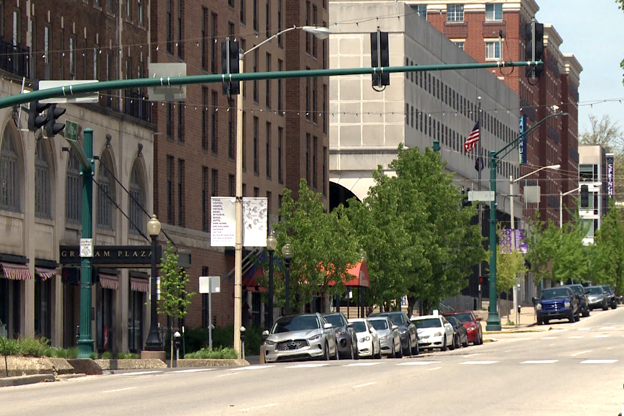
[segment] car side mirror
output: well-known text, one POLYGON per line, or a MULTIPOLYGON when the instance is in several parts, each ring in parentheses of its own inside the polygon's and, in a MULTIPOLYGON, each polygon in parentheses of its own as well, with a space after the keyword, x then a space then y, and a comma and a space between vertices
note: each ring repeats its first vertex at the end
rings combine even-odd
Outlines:
POLYGON ((323 326, 324 329, 332 329, 333 327, 334 326, 330 323, 325 323, 323 326))
POLYGON ((264 330, 261 335, 262 335, 263 338, 267 338, 270 334, 268 330, 264 330))
POLYGON ((481 317, 477 317, 476 320, 478 322, 482 321, 482 318, 481 317))
POLYGON ((353 322, 349 322, 347 325, 347 327, 352 328, 354 327, 354 323, 353 322))

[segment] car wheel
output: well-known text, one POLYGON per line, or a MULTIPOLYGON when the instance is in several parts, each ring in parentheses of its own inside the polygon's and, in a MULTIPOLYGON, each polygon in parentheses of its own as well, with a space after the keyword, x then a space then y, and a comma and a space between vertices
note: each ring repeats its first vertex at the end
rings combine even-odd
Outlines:
MULTIPOLYGON (((468 347, 469 345, 468 339, 467 337, 465 343, 462 344, 463 347, 468 347)), ((481 342, 482 344, 482 341, 481 342)))
POLYGON ((582 316, 585 317, 589 317, 590 315, 590 313, 589 308, 586 307, 583 312, 582 316))
POLYGON ((443 344, 441 348, 441 351, 446 351, 447 349, 447 341, 446 334, 443 339, 443 344))
POLYGON ((577 322, 580 320, 580 314, 581 316, 580 312, 574 316, 574 321, 577 322))
POLYGON ((335 347, 335 353, 333 359, 337 361, 340 359, 339 348, 338 349, 338 345, 336 342, 335 347))
POLYGON ((602 307, 602 309, 606 311, 607 309, 608 311, 608 304, 605 302, 602 307))
POLYGON ((454 333, 451 345, 449 346, 449 350, 454 350, 456 347, 458 343, 457 342, 457 338, 454 333))
POLYGON ((373 358, 380 359, 382 358, 382 356, 380 344, 378 346, 378 350, 377 355, 373 358))
POLYGON ((352 343, 352 359, 354 360, 358 360, 359 358, 359 351, 357 347, 357 343, 355 344, 352 343))
POLYGON ((403 351, 400 343, 399 341, 399 347, 397 351, 396 347, 394 347, 395 351, 395 358, 402 358, 403 356, 403 351))
POLYGON ((415 344, 415 348, 411 349, 411 354, 414 355, 419 355, 420 351, 418 343, 418 340, 416 340, 415 344))
POLYGON ((570 316, 568 318, 569 322, 572 323, 576 321, 575 316, 573 312, 571 312, 570 316))
POLYGON ((613 303, 612 308, 613 309, 617 309, 617 303, 613 303))
POLYGON ((482 333, 479 333, 478 341, 478 345, 482 345, 483 344, 483 340, 482 333))
POLYGON ((543 321, 542 318, 538 317, 537 318, 537 325, 543 325, 543 321))
POLYGON ((323 354, 323 360, 325 361, 329 361, 330 357, 329 351, 329 347, 327 343, 325 343, 325 346, 323 354))
POLYGON ((549 324, 549 320, 548 319, 544 319, 544 324, 548 325, 549 324))

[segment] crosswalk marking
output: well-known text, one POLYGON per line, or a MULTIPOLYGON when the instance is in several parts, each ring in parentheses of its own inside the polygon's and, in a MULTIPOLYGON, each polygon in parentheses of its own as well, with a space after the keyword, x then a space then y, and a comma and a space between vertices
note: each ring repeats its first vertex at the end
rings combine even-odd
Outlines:
POLYGON ((497 363, 499 361, 465 361, 467 362, 462 362, 459 364, 468 365, 485 365, 497 363))
POLYGON ((611 364, 616 362, 619 360, 585 360, 580 362, 582 363, 580 364, 611 364))
POLYGON ((528 360, 530 361, 525 361, 520 364, 548 364, 555 363, 559 360, 528 360))

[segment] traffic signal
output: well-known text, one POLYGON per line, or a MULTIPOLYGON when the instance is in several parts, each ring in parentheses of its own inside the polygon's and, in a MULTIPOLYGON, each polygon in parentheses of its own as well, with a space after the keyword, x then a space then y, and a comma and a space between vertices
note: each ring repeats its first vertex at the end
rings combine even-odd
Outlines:
POLYGON ((65 127, 65 123, 57 123, 57 119, 65 113, 67 109, 61 108, 56 106, 56 104, 51 104, 47 110, 46 134, 45 135, 49 138, 53 137, 63 131, 65 127))
MULTIPOLYGON (((544 25, 534 21, 526 25, 526 48, 525 59, 528 61, 543 61, 544 42, 543 38, 544 30, 544 25)), ((540 78, 543 73, 543 63, 534 67, 527 66, 524 74, 528 77, 540 78)))
MULTIPOLYGON (((222 74, 236 74, 240 72, 239 63, 239 45, 238 41, 229 39, 229 37, 224 41, 222 43, 222 74)), ((235 95, 240 93, 240 81, 231 81, 224 78, 223 85, 223 94, 228 96, 235 95)))
POLYGON ((464 188, 466 189, 462 190, 462 208, 470 206, 472 206, 472 202, 470 201, 469 200, 469 192, 472 190, 469 188, 464 188))
POLYGON ((588 185, 581 185, 580 194, 581 201, 580 202, 580 208, 589 208, 589 194, 588 185))
POLYGON ((31 101, 28 112, 28 129, 33 132, 44 126, 48 120, 48 114, 43 113, 51 104, 45 104, 38 101, 31 101))
MULTIPOLYGON (((389 57, 388 32, 381 32, 378 28, 377 32, 373 32, 370 34, 371 42, 371 65, 373 68, 382 67, 389 67, 389 57)), ((382 72, 378 73, 376 72, 372 74, 372 83, 373 87, 382 87, 390 84, 390 74, 386 72, 382 72)))

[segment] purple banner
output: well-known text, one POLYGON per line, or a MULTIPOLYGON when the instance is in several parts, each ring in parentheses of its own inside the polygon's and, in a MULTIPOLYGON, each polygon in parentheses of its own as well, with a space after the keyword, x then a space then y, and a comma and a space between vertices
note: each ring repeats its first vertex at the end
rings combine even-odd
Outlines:
MULTIPOLYGON (((519 164, 527 164, 527 139, 524 135, 519 141, 519 164)), ((523 135, 526 130, 527 124, 527 116, 522 114, 519 118, 519 136, 523 135)))
POLYGON ((528 250, 528 245, 525 241, 525 229, 502 229, 501 232, 501 237, 500 241, 501 251, 504 254, 510 254, 513 248, 523 254, 526 254, 528 250))
POLYGON ((614 197, 614 155, 612 154, 606 154, 606 168, 607 186, 608 196, 612 198, 614 197))

